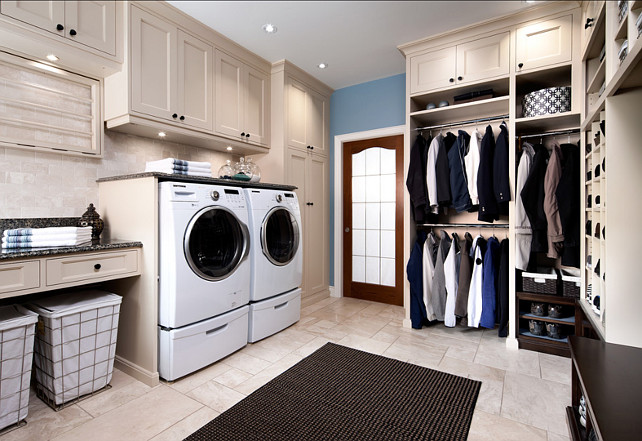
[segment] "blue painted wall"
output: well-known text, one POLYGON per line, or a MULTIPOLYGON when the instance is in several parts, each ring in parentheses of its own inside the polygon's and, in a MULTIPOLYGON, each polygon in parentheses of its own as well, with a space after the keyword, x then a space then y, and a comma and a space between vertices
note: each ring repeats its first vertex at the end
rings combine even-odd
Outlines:
POLYGON ((334 286, 334 136, 400 125, 405 124, 405 73, 336 90, 332 95, 330 101, 330 151, 329 155, 330 161, 330 255, 329 284, 334 286))

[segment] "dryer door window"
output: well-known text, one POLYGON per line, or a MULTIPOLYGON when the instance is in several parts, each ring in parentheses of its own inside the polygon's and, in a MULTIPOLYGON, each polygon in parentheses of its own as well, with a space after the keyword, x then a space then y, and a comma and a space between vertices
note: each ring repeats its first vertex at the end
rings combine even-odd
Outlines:
POLYGON ((247 250, 247 227, 230 211, 221 207, 207 207, 196 214, 189 223, 184 239, 184 252, 189 265, 196 274, 205 279, 215 281, 224 279, 233 273, 245 257, 247 250))
POLYGON ((261 230, 261 243, 264 254, 271 263, 275 265, 282 266, 288 264, 295 256, 299 247, 299 226, 297 221, 292 213, 284 208, 276 207, 268 213, 263 223, 261 230))

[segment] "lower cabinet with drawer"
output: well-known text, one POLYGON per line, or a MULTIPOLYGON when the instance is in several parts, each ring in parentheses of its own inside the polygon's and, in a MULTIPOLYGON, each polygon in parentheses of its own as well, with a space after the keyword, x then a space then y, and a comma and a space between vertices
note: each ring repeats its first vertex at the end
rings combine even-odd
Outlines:
POLYGON ((22 261, 20 262, 15 262, 0 264, 0 296, 6 293, 10 293, 14 295, 21 293, 22 291, 29 290, 40 287, 40 261, 22 261))

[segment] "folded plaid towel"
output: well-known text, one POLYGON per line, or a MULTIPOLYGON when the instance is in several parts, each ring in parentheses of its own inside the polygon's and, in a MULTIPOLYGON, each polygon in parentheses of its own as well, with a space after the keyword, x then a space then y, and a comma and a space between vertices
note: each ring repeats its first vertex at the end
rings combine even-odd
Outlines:
POLYGON ((93 227, 48 227, 44 228, 24 228, 4 230, 3 237, 12 236, 28 236, 51 235, 58 235, 81 234, 85 232, 91 233, 93 227))
POLYGON ((159 165, 151 165, 147 164, 144 172, 153 172, 153 171, 166 173, 183 172, 211 173, 211 168, 207 167, 185 166, 173 165, 175 166, 159 165))
POLYGON ((75 240, 61 240, 39 241, 35 240, 29 243, 2 243, 1 247, 4 249, 11 248, 30 248, 49 247, 72 246, 76 246, 86 242, 90 242, 92 239, 79 239, 75 240))
POLYGON ((166 158, 162 160, 152 161, 147 161, 146 165, 156 166, 154 165, 165 166, 173 166, 175 165, 180 166, 203 167, 211 169, 211 163, 209 162, 186 161, 173 158, 166 158))
POLYGON ((29 235, 3 236, 1 240, 2 243, 28 243, 36 241, 54 241, 56 240, 60 241, 77 240, 81 239, 85 241, 91 239, 91 231, 86 233, 79 234, 41 235, 35 235, 37 236, 29 235))

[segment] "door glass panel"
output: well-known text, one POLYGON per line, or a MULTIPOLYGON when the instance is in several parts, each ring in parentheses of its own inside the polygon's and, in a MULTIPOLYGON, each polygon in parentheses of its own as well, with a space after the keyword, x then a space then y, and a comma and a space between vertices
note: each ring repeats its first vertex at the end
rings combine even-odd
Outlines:
POLYGON ((270 261, 276 265, 284 265, 290 262, 294 257, 298 248, 299 236, 299 231, 298 224, 294 216, 288 210, 281 208, 277 208, 269 213, 262 228, 262 244, 263 252, 270 261))
POLYGON ((196 214, 190 223, 185 239, 185 254, 190 266, 199 276, 209 280, 221 280, 231 275, 240 262, 246 245, 242 227, 238 219, 229 211, 219 208, 210 208, 196 214))
POLYGON ((396 191, 396 151, 377 147, 372 147, 352 155, 352 281, 380 285, 395 286, 395 213, 396 191))

